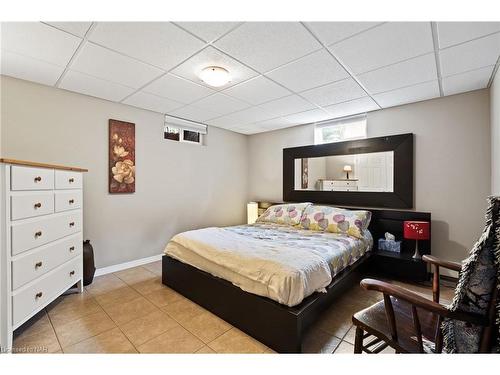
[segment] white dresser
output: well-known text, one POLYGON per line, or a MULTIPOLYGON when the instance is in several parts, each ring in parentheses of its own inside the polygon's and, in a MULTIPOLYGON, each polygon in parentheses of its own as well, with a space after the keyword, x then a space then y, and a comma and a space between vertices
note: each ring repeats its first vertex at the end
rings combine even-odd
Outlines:
POLYGON ((77 283, 78 291, 82 291, 82 219, 83 204, 82 199, 83 169, 4 159, 0 159, 1 202, 0 207, 1 217, 0 292, 0 341, 2 352, 12 348, 12 332, 68 289, 77 283))
POLYGON ((320 181, 320 190, 327 191, 358 191, 357 179, 338 179, 328 180, 324 179, 320 181))

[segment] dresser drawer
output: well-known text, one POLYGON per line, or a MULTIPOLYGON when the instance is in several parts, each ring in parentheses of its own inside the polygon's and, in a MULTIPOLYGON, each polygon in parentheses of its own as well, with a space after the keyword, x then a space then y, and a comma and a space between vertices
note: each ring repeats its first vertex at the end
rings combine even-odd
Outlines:
POLYGON ((47 192, 27 193, 16 194, 11 196, 11 220, 16 220, 50 214, 54 212, 54 196, 53 192, 47 192))
POLYGON ((27 253, 12 261, 12 289, 14 290, 31 281, 45 274, 51 270, 82 253, 82 234, 80 233, 51 243, 43 246, 27 253))
POLYGON ((79 210, 65 214, 56 214, 51 216, 38 219, 29 219, 25 222, 12 224, 11 236, 12 248, 12 256, 30 249, 40 246, 58 239, 81 231, 82 223, 82 218, 81 211, 79 210))
POLYGON ((82 274, 82 257, 78 256, 41 277, 33 284, 13 293, 12 299, 13 325, 16 326, 21 323, 36 310, 42 308, 58 295, 68 289, 80 279, 82 274))
POLYGON ((17 191, 18 190, 50 190, 54 188, 54 170, 52 169, 17 166, 11 166, 11 190, 17 191))
POLYGON ((55 189, 82 189, 82 174, 79 172, 56 170, 55 173, 55 189))
POLYGON ((334 180, 333 182, 333 186, 338 187, 350 187, 357 186, 357 181, 353 180, 349 181, 345 180, 334 180))
POLYGON ((59 212, 77 209, 81 208, 82 202, 82 190, 73 190, 69 191, 55 191, 55 212, 59 212))

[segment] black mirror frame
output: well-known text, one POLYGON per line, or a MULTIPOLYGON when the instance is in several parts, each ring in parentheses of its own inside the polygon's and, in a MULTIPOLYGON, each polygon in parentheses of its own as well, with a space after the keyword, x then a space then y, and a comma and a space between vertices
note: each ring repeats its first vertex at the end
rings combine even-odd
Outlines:
POLYGON ((291 202, 305 202, 335 204, 347 206, 381 207, 394 208, 413 208, 413 133, 397 135, 326 144, 287 148, 283 149, 283 200, 291 202), (340 155, 380 152, 394 151, 394 192, 371 192, 315 191, 295 190, 294 181, 295 159, 340 155))

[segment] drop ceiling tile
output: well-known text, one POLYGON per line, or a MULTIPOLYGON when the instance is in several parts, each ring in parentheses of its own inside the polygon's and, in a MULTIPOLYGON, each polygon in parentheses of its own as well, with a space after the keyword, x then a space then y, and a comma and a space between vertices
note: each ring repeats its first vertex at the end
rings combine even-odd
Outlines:
POLYGON ((177 108, 181 107, 182 104, 171 100, 166 98, 162 98, 154 95, 139 91, 122 102, 126 104, 164 114, 171 112, 177 108))
POLYGON ((363 89, 351 78, 344 80, 309 90, 301 93, 301 95, 320 106, 324 106, 339 103, 358 98, 363 97, 367 95, 363 89))
POLYGON ((495 64, 500 54, 500 33, 485 37, 439 51, 441 66, 441 74, 444 77, 460 73, 495 64))
POLYGON ((83 38, 90 27, 92 23, 93 22, 44 22, 64 31, 83 38))
POLYGON ((330 45, 338 42, 354 35, 382 23, 378 22, 308 22, 306 24, 325 45, 330 45))
POLYGON ((82 39, 39 22, 1 22, 1 46, 3 50, 7 50, 11 52, 47 62, 52 64, 65 67, 81 42, 82 39))
POLYGON ((223 92, 231 96, 245 101, 252 104, 256 105, 286 96, 290 95, 291 92, 263 76, 259 76, 246 81, 225 90, 223 92))
POLYGON ((433 51, 433 41, 431 31, 431 27, 429 22, 389 22, 352 37, 334 45, 330 49, 343 63, 347 64, 354 73, 362 73, 433 51))
POLYGON ((324 109, 328 111, 331 115, 331 118, 338 118, 357 114, 364 113, 379 109, 378 105, 369 97, 365 97, 337 104, 325 107, 324 109))
POLYGON ((236 22, 179 22, 175 24, 177 24, 183 28, 189 31, 203 40, 210 43, 219 38, 230 30, 235 27, 240 23, 236 22))
POLYGON ((194 121, 204 122, 215 117, 217 117, 220 115, 218 113, 205 109, 198 108, 192 105, 188 105, 175 110, 169 113, 170 115, 194 121))
POLYGON ((228 115, 222 116, 209 120, 208 123, 216 126, 227 127, 241 126, 244 125, 272 118, 273 114, 267 112, 263 109, 258 106, 254 106, 256 107, 251 107, 244 110, 233 113, 228 115))
POLYGON ((381 107, 385 108, 430 99, 435 98, 440 96, 438 80, 427 82, 408 87, 398 89, 374 95, 373 97, 381 107))
POLYGON ((265 72, 321 48, 320 44, 299 22, 250 22, 244 24, 225 36, 215 43, 216 46, 232 56, 260 72, 265 72))
POLYGON ((435 57, 434 52, 426 55, 411 59, 362 74, 356 77, 372 95, 373 94, 393 90, 399 88, 438 79, 437 74, 435 57))
POLYGON ((197 108, 204 109, 215 112, 221 115, 223 115, 242 110, 249 107, 250 105, 244 102, 221 93, 217 93, 207 97, 193 103, 197 108))
POLYGON ((500 22, 438 22, 437 24, 439 47, 441 49, 487 35, 496 32, 500 32, 500 22))
POLYGON ((331 114, 322 109, 315 109, 306 111, 289 115, 282 117, 282 119, 286 124, 293 125, 306 124, 326 120, 332 118, 331 114))
POLYGON ((326 50, 322 49, 284 66, 278 68, 266 74, 269 77, 290 89, 296 92, 299 92, 346 78, 350 75, 344 69, 326 50))
POLYGON ((488 82, 491 76, 494 66, 489 66, 483 68, 447 77, 443 78, 442 81, 443 90, 445 95, 451 95, 474 90, 481 89, 487 87, 488 82))
POLYGON ((238 83, 249 79, 258 75, 258 73, 248 68, 234 59, 212 47, 207 47, 173 70, 172 73, 208 87, 199 77, 200 72, 205 68, 209 66, 219 66, 228 70, 231 78, 231 80, 227 85, 215 89, 222 90, 238 83))
POLYGON ((78 55, 72 64, 71 69, 106 80, 134 88, 138 88, 149 82, 163 73, 161 70, 122 55, 91 43, 86 43, 80 51, 78 55))
POLYGON ((188 104, 215 93, 215 91, 201 85, 196 84, 183 78, 177 77, 171 74, 168 74, 156 80, 144 88, 143 91, 167 98, 175 100, 182 103, 188 104))
POLYGON ((0 54, 0 74, 48 85, 54 85, 63 72, 64 71, 64 67, 51 64, 46 62, 10 52, 8 51, 2 50, 0 54))
POLYGON ((315 106, 302 98, 296 95, 291 95, 286 97, 269 102, 263 104, 256 107, 264 111, 264 113, 268 113, 271 117, 267 118, 279 117, 304 111, 316 108, 315 106))
POLYGON ((109 48, 153 65, 165 70, 169 70, 202 48, 206 44, 204 43, 180 28, 168 22, 103 22, 96 25, 89 38, 92 41, 109 48))
POLYGON ((131 88, 97 78, 79 72, 68 70, 58 87, 72 91, 112 101, 120 101, 127 96, 133 93, 135 90, 131 88))

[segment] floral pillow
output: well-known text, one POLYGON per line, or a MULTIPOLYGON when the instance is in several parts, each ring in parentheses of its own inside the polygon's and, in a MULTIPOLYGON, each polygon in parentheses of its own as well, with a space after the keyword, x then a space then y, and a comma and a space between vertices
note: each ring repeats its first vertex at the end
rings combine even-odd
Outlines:
POLYGON ((363 238, 365 229, 366 231, 371 219, 371 212, 362 210, 349 210, 333 207, 325 206, 311 205, 305 209, 305 210, 300 223, 300 226, 305 229, 330 232, 335 233, 341 233, 358 238, 363 238))
POLYGON ((259 222, 270 222, 278 224, 296 225, 299 224, 304 211, 307 207, 311 205, 310 203, 299 203, 295 204, 286 204, 274 205, 268 208, 257 220, 259 222))

